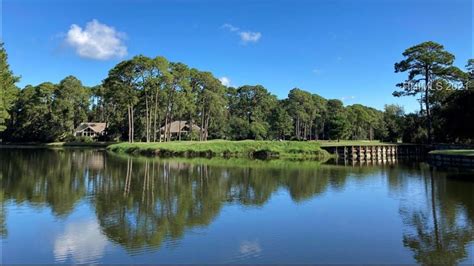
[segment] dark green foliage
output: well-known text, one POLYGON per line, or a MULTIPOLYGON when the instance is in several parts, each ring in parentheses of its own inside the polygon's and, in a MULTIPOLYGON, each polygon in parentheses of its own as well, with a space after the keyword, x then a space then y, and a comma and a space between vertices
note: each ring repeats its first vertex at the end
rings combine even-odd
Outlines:
POLYGON ((57 85, 47 82, 34 87, 29 85, 20 91, 18 98, 11 110, 11 117, 8 128, 4 134, 4 139, 8 141, 35 141, 42 142, 61 141, 65 140, 73 134, 73 130, 82 122, 86 122, 90 101, 90 93, 89 89, 85 88, 77 78, 70 76, 64 79, 57 85))
POLYGON ((397 105, 385 105, 383 116, 383 120, 385 125, 386 131, 386 136, 384 140, 391 142, 396 142, 402 138, 403 123, 404 111, 402 107, 397 105))
POLYGON ((462 90, 457 91, 448 97, 444 103, 443 107, 440 111, 440 116, 444 123, 444 128, 446 133, 447 141, 452 142, 473 142, 474 138, 474 89, 462 90))
POLYGON ((405 116, 403 126, 403 133, 402 138, 403 142, 408 143, 425 143, 427 140, 427 131, 424 126, 426 117, 416 113, 412 113, 405 116))
POLYGON ((316 113, 316 105, 314 104, 312 96, 309 92, 294 88, 289 92, 288 97, 288 108, 290 116, 293 118, 295 131, 295 135, 296 139, 308 139, 311 131, 309 128, 311 128, 315 118, 316 113))
POLYGON ((328 139, 336 140, 345 139, 350 135, 350 126, 348 118, 348 114, 344 108, 343 103, 339 100, 329 100, 327 104, 327 113, 328 111, 326 126, 326 131, 328 135, 328 139))
POLYGON ((30 141, 53 141, 55 137, 50 135, 55 134, 53 119, 54 121, 54 116, 52 108, 52 104, 54 97, 54 93, 56 89, 56 85, 49 83, 43 83, 35 87, 31 86, 28 86, 21 91, 17 102, 13 109, 11 124, 7 131, 13 140, 30 141))
POLYGON ((283 140, 287 139, 291 136, 293 129, 293 124, 292 119, 285 108, 283 101, 279 101, 277 105, 272 112, 270 119, 271 127, 271 135, 275 137, 275 139, 279 139, 283 140))
POLYGON ((57 132, 55 139, 59 140, 63 140, 68 136, 73 134, 76 127, 81 123, 87 121, 87 113, 89 109, 90 90, 84 87, 78 79, 72 76, 68 76, 59 83, 54 92, 52 105, 54 124, 54 131, 57 132))
POLYGON ((19 81, 19 77, 14 76, 10 69, 7 61, 8 57, 5 49, 3 43, 0 42, 0 133, 6 129, 7 121, 10 117, 10 110, 14 104, 18 93, 18 89, 14 84, 19 81))
POLYGON ((402 90, 393 92, 393 96, 414 96, 420 94, 420 100, 424 105, 424 113, 426 116, 426 124, 428 141, 430 142, 434 139, 432 133, 433 117, 431 112, 432 104, 432 97, 433 91, 431 86, 435 80, 443 80, 450 81, 454 80, 461 81, 465 78, 465 73, 453 65, 455 56, 444 50, 443 45, 430 41, 413 46, 407 49, 403 53, 405 59, 395 64, 395 72, 408 72, 408 77, 405 82, 397 84, 402 90))
POLYGON ((269 136, 271 111, 277 106, 277 100, 275 96, 270 94, 263 86, 258 85, 254 86, 247 85, 235 89, 231 88, 229 92, 229 112, 232 117, 233 115, 232 121, 236 123, 235 126, 231 124, 231 135, 237 136, 236 139, 267 139, 269 136))

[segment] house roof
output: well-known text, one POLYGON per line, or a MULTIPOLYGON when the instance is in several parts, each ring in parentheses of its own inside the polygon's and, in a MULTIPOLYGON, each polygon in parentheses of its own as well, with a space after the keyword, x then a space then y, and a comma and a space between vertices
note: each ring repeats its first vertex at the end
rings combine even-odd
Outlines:
POLYGON ((75 132, 80 132, 88 128, 89 128, 95 132, 98 133, 102 133, 106 128, 106 123, 87 122, 83 123, 81 123, 75 130, 75 132))
MULTIPOLYGON (((172 133, 176 133, 180 132, 180 126, 181 128, 181 132, 185 131, 189 131, 189 129, 190 125, 188 121, 174 121, 167 125, 170 127, 170 132, 172 133)), ((199 131, 200 129, 200 127, 194 124, 193 125, 193 131, 199 131)), ((165 131, 165 126, 164 126, 160 128, 161 131, 165 131)))

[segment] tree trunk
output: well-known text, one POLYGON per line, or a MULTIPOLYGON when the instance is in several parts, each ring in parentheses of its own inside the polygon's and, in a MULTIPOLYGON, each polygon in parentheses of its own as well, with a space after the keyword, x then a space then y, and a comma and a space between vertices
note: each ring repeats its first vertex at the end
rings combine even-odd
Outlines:
POLYGON ((150 142, 150 138, 149 133, 150 129, 149 120, 149 113, 148 97, 146 91, 145 93, 145 97, 146 113, 145 117, 146 121, 145 129, 146 141, 147 143, 150 142))
POLYGON ((205 141, 209 140, 208 139, 208 133, 209 121, 210 119, 209 112, 206 116, 206 120, 205 125, 206 123, 205 128, 205 141))
POLYGON ((299 140, 300 138, 300 120, 298 115, 296 123, 296 139, 299 140))
POLYGON ((191 142, 193 139, 193 123, 192 114, 189 114, 189 119, 190 129, 188 134, 191 134, 189 135, 191 142))
POLYGON ((163 134, 162 133, 160 129, 160 138, 161 140, 161 135, 163 135, 164 134, 164 140, 166 143, 167 139, 167 131, 169 121, 168 123, 169 118, 168 115, 169 115, 167 110, 167 113, 165 115, 165 126, 163 132, 163 134))
POLYGON ((317 141, 319 139, 318 132, 319 134, 318 126, 317 122, 314 127, 314 137, 316 138, 313 138, 317 141))
POLYGON ((152 128, 153 116, 153 112, 154 110, 152 104, 151 97, 149 104, 149 117, 148 115, 149 120, 148 121, 149 129, 148 134, 150 143, 152 140, 152 128))
POLYGON ((130 105, 127 106, 128 118, 128 141, 131 142, 132 142, 131 139, 132 132, 131 129, 131 110, 130 105))
POLYGON ((169 125, 165 127, 165 141, 170 141, 171 139, 170 132, 169 134, 172 121, 172 113, 173 105, 172 107, 174 89, 173 87, 169 92, 168 94, 168 98, 166 108, 166 113, 167 125, 169 125))
POLYGON ((181 119, 179 122, 178 134, 178 138, 180 142, 181 140, 181 119))
MULTIPOLYGON (((156 89, 155 97, 154 102, 155 100, 154 109, 154 117, 153 134, 153 142, 156 142, 157 124, 157 119, 158 101, 158 89, 156 89)), ((161 141, 161 135, 160 137, 160 143, 161 141)))
POLYGON ((430 83, 429 66, 426 66, 425 69, 425 106, 427 118, 428 139, 428 143, 432 143, 432 122, 430 106, 429 93, 430 88, 430 83))
POLYGON ((323 119, 322 126, 322 138, 323 140, 327 138, 326 137, 325 130, 326 132, 325 127, 325 122, 323 119))
POLYGON ((169 111, 170 115, 169 122, 170 124, 168 130, 168 141, 171 141, 172 136, 171 129, 171 125, 173 121, 174 117, 173 116, 174 105, 173 104, 173 98, 170 102, 170 110, 169 108, 170 112, 169 111))
POLYGON ((132 122, 131 131, 132 136, 131 137, 131 141, 133 144, 134 140, 134 110, 132 105, 131 110, 131 124, 132 122))
POLYGON ((306 140, 307 140, 307 124, 305 121, 304 126, 304 135, 303 139, 306 140))
POLYGON ((171 121, 167 130, 168 140, 169 141, 171 141, 171 136, 172 138, 171 133, 171 126, 173 119, 173 117, 171 113, 170 115, 170 121, 171 121))
POLYGON ((200 141, 203 141, 204 139, 204 113, 205 111, 204 106, 204 102, 203 104, 201 114, 201 121, 200 136, 200 141))
MULTIPOLYGON (((159 136, 159 142, 162 142, 161 129, 160 124, 161 126, 161 122, 159 125, 158 123, 155 130, 155 134, 157 134, 158 132, 159 136)), ((159 117, 156 118, 158 122, 161 121, 159 117)))

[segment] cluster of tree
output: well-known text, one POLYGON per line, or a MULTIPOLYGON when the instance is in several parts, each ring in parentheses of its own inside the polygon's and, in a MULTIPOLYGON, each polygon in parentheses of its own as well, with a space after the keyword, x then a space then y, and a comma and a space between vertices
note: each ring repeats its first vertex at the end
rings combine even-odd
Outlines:
MULTIPOLYGON (((291 90, 287 99, 279 100, 262 86, 247 85, 236 88, 223 86, 211 73, 188 68, 185 64, 169 62, 163 57, 150 58, 143 56, 137 56, 129 60, 123 61, 111 70, 101 86, 96 87, 94 105, 96 119, 106 121, 109 125, 108 135, 113 138, 127 139, 131 142, 136 141, 171 141, 171 134, 169 124, 173 121, 187 121, 190 125, 197 124, 201 130, 185 137, 192 139, 206 140, 210 138, 237 139, 288 139, 309 140, 313 139, 380 138, 387 138, 383 113, 361 105, 352 106, 345 108, 340 100, 327 100, 320 96, 298 89, 291 90), (159 132, 163 124, 166 132, 159 132), (356 113, 358 117, 353 117, 352 112, 356 113), (356 128, 354 122, 359 123, 356 128)), ((177 138, 182 139, 180 133, 177 138)))
POLYGON ((3 45, 0 41, 0 133, 6 129, 6 123, 9 118, 9 113, 16 98, 18 93, 18 89, 14 84, 19 81, 19 77, 15 76, 10 69, 8 63, 8 57, 3 45))
POLYGON ((4 138, 13 141, 40 141, 45 142, 59 140, 66 140, 72 133, 77 125, 87 120, 87 116, 89 112, 89 102, 91 91, 84 87, 77 78, 70 76, 62 80, 59 84, 55 84, 48 82, 35 86, 28 85, 17 93, 17 97, 11 108, 10 117, 7 123, 7 128, 3 134, 4 138))
POLYGON ((400 107, 388 105, 386 113, 360 105, 344 106, 340 100, 327 100, 320 96, 296 88, 290 91, 287 99, 279 100, 262 86, 242 86, 238 88, 226 88, 211 73, 189 68, 181 63, 170 63, 164 57, 150 58, 138 56, 120 63, 110 71, 108 76, 101 85, 90 88, 84 87, 77 78, 70 76, 62 80, 59 84, 43 83, 37 86, 26 86, 23 90, 14 89, 16 96, 10 107, 10 113, 3 139, 10 141, 44 141, 67 140, 73 133, 75 127, 84 121, 108 122, 108 138, 147 141, 167 141, 171 140, 168 124, 173 121, 187 121, 198 124, 201 130, 186 137, 202 140, 210 138, 241 139, 295 139, 302 140, 325 139, 397 139, 398 135, 388 134, 387 124, 399 128, 399 119, 403 113, 400 107), (168 131, 163 133, 159 130, 163 124, 168 131))
POLYGON ((396 105, 386 105, 384 112, 358 104, 345 106, 341 100, 328 99, 297 88, 291 90, 286 99, 279 99, 260 85, 247 85, 236 88, 223 86, 212 73, 190 68, 182 63, 170 62, 162 57, 150 58, 141 55, 121 62, 115 66, 101 84, 91 88, 84 87, 78 79, 71 76, 67 77, 58 84, 44 83, 19 90, 14 84, 19 80, 9 70, 5 49, 1 49, 2 100, 0 110, 0 138, 6 141, 57 141, 70 139, 76 127, 82 122, 107 122, 107 139, 150 142, 189 139, 196 140, 219 139, 282 139, 305 140, 375 139, 389 141, 426 142, 433 140, 442 141, 471 142, 474 138, 472 127, 467 121, 472 121, 472 111, 458 113, 462 110, 472 110, 473 89, 469 82, 473 75, 473 60, 468 63, 468 73, 453 66, 454 56, 444 50, 443 46, 432 42, 426 42, 408 49, 402 54, 407 58, 394 66, 397 73, 408 71, 409 75, 407 82, 398 84, 403 90, 394 93, 395 96, 420 95, 421 112, 405 115, 403 109, 396 105), (199 126, 199 131, 172 137, 170 123, 174 121, 186 121, 193 130, 195 125, 199 126), (461 89, 451 89, 456 82, 462 85, 461 89))
POLYGON ((466 73, 453 65, 455 56, 444 49, 443 45, 430 41, 411 47, 404 51, 403 55, 405 59, 395 64, 395 72, 408 72, 408 78, 403 82, 396 85, 402 89, 393 93, 394 96, 419 96, 420 112, 407 115, 404 123, 403 140, 407 142, 474 142, 474 131, 473 120, 474 108, 472 104, 474 99, 474 59, 467 60, 466 73))
POLYGON ((230 133, 235 139, 286 139, 307 140, 330 139, 334 140, 345 139, 382 139, 396 141, 398 137, 390 135, 387 125, 395 125, 399 128, 403 111, 401 107, 393 105, 386 106, 386 110, 382 112, 372 108, 357 104, 344 107, 343 102, 335 99, 328 100, 318 95, 296 88, 291 90, 286 99, 278 100, 275 96, 271 95, 261 86, 244 86, 237 89, 229 88, 231 94, 229 108, 231 112, 230 133))
POLYGON ((226 94, 226 88, 210 73, 188 68, 185 64, 170 62, 162 57, 150 58, 143 56, 137 56, 129 60, 123 61, 114 67, 102 84, 96 88, 95 99, 96 103, 95 108, 100 116, 95 119, 102 119, 109 123, 109 135, 117 138, 128 139, 131 143, 137 139, 143 141, 171 141, 170 123, 174 121, 187 121, 199 124, 201 131, 194 134, 199 134, 199 140, 208 140, 210 128, 225 120, 226 94), (159 132, 162 125, 164 125, 166 132, 159 132))

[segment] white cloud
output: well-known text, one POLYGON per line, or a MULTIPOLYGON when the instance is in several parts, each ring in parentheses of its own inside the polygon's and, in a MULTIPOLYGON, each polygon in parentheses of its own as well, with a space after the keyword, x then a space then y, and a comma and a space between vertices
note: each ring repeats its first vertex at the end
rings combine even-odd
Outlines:
POLYGON ((227 77, 223 77, 219 78, 219 79, 222 84, 223 85, 227 87, 231 86, 231 80, 227 77))
POLYGON ((259 41, 261 37, 261 33, 260 32, 256 32, 246 31, 244 32, 239 32, 240 37, 243 43, 253 42, 257 42, 259 41))
POLYGON ((70 257, 74 263, 79 263, 81 264, 94 262, 102 257, 108 242, 106 237, 102 234, 98 222, 91 220, 84 221, 76 222, 67 224, 64 232, 57 236, 54 245, 54 255, 56 262, 62 263, 66 262, 70 257))
POLYGON ((83 30, 79 25, 72 24, 66 36, 66 43, 73 47, 78 55, 85 58, 101 60, 105 60, 118 57, 118 58, 123 57, 127 54, 127 48, 123 42, 125 35, 117 31, 112 27, 101 23, 94 19, 86 24, 86 26, 83 30))
POLYGON ((232 32, 239 31, 239 28, 234 26, 230 24, 225 24, 221 26, 223 27, 221 28, 226 29, 232 32))
POLYGON ((259 41, 263 35, 259 32, 247 31, 240 30, 240 28, 232 25, 230 24, 223 24, 221 28, 225 29, 231 32, 235 32, 240 38, 243 44, 251 43, 255 43, 259 41))

